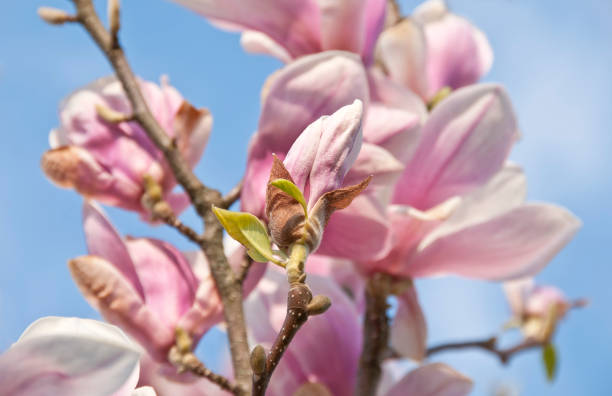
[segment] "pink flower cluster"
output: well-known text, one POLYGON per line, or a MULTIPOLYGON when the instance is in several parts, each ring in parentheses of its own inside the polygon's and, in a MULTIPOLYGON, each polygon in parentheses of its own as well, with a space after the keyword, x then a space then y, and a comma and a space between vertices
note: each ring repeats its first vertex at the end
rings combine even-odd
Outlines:
MULTIPOLYGON (((391 344, 402 357, 418 362, 412 371, 386 365, 379 395, 393 396, 406 395, 452 396, 469 394, 472 381, 442 363, 424 363, 428 327, 412 279, 452 274, 475 279, 505 281, 534 276, 570 241, 581 222, 567 210, 552 204, 526 202, 526 179, 521 169, 507 159, 518 138, 518 123, 508 94, 501 85, 477 82, 492 66, 493 54, 485 35, 465 19, 450 12, 442 0, 427 0, 408 17, 396 18, 387 0, 174 0, 207 17, 214 25, 243 32, 241 42, 247 51, 274 55, 286 64, 270 76, 262 91, 262 108, 257 130, 250 141, 240 208, 270 222, 273 240, 277 226, 266 211, 266 189, 275 154, 305 197, 308 210, 320 215, 322 229, 305 268, 314 293, 329 296, 333 303, 323 320, 309 320, 288 348, 269 387, 269 395, 313 394, 343 396, 353 394, 362 342, 363 291, 366 281, 380 273, 394 278, 398 304, 391 331, 391 344), (317 209, 326 193, 360 184, 371 177, 368 187, 342 211, 317 209)), ((149 209, 142 203, 149 178, 161 187, 163 197, 177 214, 189 204, 185 194, 172 192, 177 183, 162 153, 132 118, 130 104, 117 79, 107 77, 75 92, 60 106, 60 126, 50 134, 51 149, 43 156, 42 167, 50 179, 61 186, 75 189, 86 199, 83 222, 89 255, 70 260, 69 269, 84 297, 110 322, 120 327, 143 347, 140 370, 140 384, 153 386, 158 395, 210 395, 221 392, 203 380, 169 375, 168 350, 174 345, 176 329, 182 329, 196 342, 222 318, 222 305, 203 254, 185 253, 166 242, 149 238, 121 237, 94 201, 133 211, 150 220, 149 209), (126 114, 120 122, 109 122, 109 115, 126 114)), ((208 110, 197 110, 163 79, 161 86, 140 80, 140 87, 152 113, 193 169, 203 153, 213 122, 208 110)), ((251 339, 268 349, 282 324, 288 287, 277 269, 252 268, 245 290, 245 310, 251 339)), ((566 298, 547 289, 513 298, 515 315, 524 319, 544 316, 553 299, 562 317, 568 308, 566 298)), ((12 377, 0 375, 2 389, 21 389, 12 377)), ((230 263, 237 269, 245 252, 240 248, 230 253, 230 263)), ((27 346, 15 345, 7 354, 28 358, 27 346)), ((78 394, 79 388, 68 383, 56 388, 64 394, 78 394)), ((127 346, 117 362, 124 362, 135 353, 127 346)), ((119 388, 127 377, 112 383, 119 388)))

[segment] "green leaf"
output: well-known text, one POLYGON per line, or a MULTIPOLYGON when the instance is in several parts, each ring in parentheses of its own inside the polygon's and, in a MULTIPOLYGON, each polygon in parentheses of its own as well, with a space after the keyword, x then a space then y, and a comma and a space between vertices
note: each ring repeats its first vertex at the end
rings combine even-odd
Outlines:
POLYGON ((547 378, 549 382, 553 381, 556 375, 557 365, 557 354, 555 348, 552 343, 546 343, 542 348, 542 359, 546 373, 547 378))
POLYGON ((261 262, 275 261, 271 247, 271 243, 265 225, 255 216, 249 213, 241 212, 234 212, 219 208, 213 206, 213 211, 222 225, 231 237, 247 248, 247 252, 254 261, 261 262))
POLYGON ((300 190, 295 184, 290 181, 286 179, 276 179, 268 184, 270 184, 280 189, 284 192, 288 194, 299 202, 303 208, 306 217, 308 216, 307 209, 307 205, 303 194, 300 190))

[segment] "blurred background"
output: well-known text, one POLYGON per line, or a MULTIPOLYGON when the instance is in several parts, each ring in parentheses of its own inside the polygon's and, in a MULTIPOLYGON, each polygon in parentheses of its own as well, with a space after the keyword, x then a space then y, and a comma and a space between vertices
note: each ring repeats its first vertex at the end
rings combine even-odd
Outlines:
MULTIPOLYGON (((612 274, 607 248, 611 245, 612 214, 611 203, 612 149, 612 2, 605 0, 576 1, 564 0, 448 0, 451 10, 470 19, 487 34, 496 55, 492 70, 484 80, 502 82, 510 93, 524 134, 510 158, 524 167, 528 176, 530 200, 555 202, 572 210, 585 223, 575 239, 538 277, 538 282, 560 286, 570 298, 586 297, 592 302, 586 309, 572 312, 556 334, 560 365, 556 381, 547 383, 537 350, 519 355, 506 368, 490 355, 478 351, 442 353, 433 360, 444 360, 475 381, 474 395, 612 395, 609 358, 612 354, 612 288, 608 279, 612 274)), ((0 331, 0 350, 6 349, 34 319, 50 315, 99 317, 86 303, 69 276, 66 260, 86 253, 81 226, 81 199, 75 192, 55 188, 44 177, 39 167, 40 156, 48 147, 47 134, 57 123, 58 102, 72 91, 112 71, 88 37, 78 26, 53 27, 40 22, 35 11, 40 5, 72 9, 68 1, 3 2, 0 17, 0 331)), ((247 141, 257 125, 260 106, 258 92, 267 75, 281 65, 268 57, 246 55, 239 46, 239 36, 215 29, 198 16, 167 1, 124 1, 121 39, 136 73, 146 79, 158 81, 161 74, 169 74, 171 82, 193 105, 209 107, 215 119, 212 137, 196 172, 207 184, 227 191, 240 179, 245 165, 247 141)), ((416 282, 429 322, 430 343, 486 337, 496 332, 509 314, 500 285, 459 279, 447 278, 416 282)), ((107 212, 123 234, 164 238, 184 249, 194 249, 171 230, 160 227, 151 230, 133 214, 111 209, 107 212)), ((218 366, 225 336, 215 329, 198 348, 199 355, 212 366, 218 366)), ((410 12, 418 2, 402 1, 403 12, 410 12)), ((198 226, 194 213, 184 215, 185 222, 198 226)), ((106 2, 96 1, 104 16, 106 2)))

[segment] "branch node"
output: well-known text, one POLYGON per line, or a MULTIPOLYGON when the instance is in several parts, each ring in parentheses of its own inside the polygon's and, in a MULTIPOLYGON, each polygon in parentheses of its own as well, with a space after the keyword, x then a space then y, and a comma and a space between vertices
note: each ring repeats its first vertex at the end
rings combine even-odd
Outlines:
POLYGON ((323 313, 327 311, 331 305, 331 301, 329 297, 322 295, 315 295, 312 300, 306 307, 308 315, 318 315, 323 313))

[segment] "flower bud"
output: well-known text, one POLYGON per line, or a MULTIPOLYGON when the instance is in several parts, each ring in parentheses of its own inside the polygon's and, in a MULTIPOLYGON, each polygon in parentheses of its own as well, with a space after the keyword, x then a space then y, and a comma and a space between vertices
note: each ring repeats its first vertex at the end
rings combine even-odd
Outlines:
POLYGON ((76 21, 76 16, 69 14, 63 10, 51 7, 39 7, 37 11, 38 15, 42 19, 46 22, 53 25, 61 25, 67 22, 72 22, 76 21))

